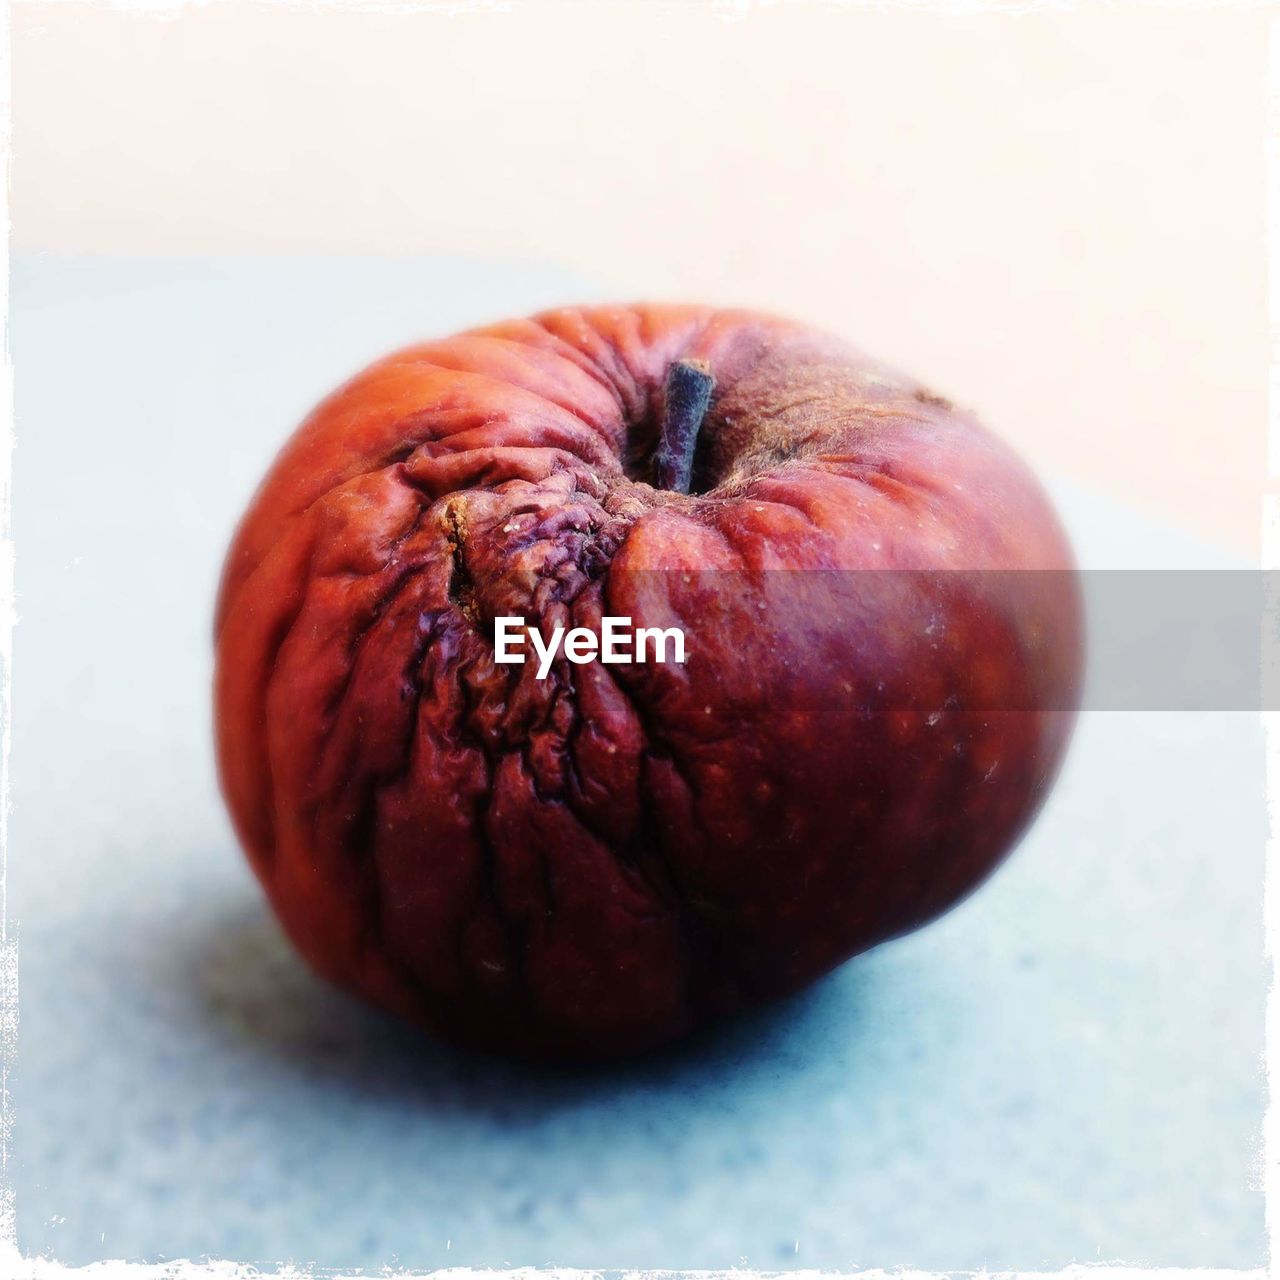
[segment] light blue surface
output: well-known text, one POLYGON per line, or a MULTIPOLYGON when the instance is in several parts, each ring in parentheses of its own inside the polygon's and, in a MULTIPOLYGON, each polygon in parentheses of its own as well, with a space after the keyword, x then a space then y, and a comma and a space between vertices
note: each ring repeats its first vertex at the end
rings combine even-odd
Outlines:
MULTIPOLYGON (((1017 854, 982 891, 937 925, 855 961, 807 995, 661 1060, 597 1075, 540 1074, 443 1050, 317 984, 287 952, 237 851, 212 780, 208 698, 211 596, 229 528, 283 432, 338 377, 395 343, 593 292, 552 269, 457 263, 89 264, 40 259, 18 262, 12 300, 19 428, 14 505, 18 577, 9 899, 20 937, 20 1039, 13 1081, 13 1175, 22 1248, 64 1259, 215 1257, 347 1267, 473 1265, 1036 1268, 1103 1259, 1137 1264, 1255 1266, 1265 1257, 1259 1154, 1264 971, 1260 898, 1265 822, 1260 728, 1248 714, 1088 714, 1051 804, 1017 854)), ((1215 557, 1096 497, 1061 491, 1087 564, 1204 567, 1215 557)))

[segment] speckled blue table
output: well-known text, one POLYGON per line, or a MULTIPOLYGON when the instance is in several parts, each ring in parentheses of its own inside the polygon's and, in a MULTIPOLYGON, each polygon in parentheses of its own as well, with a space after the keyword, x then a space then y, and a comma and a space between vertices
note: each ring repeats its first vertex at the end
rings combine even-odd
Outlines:
MULTIPOLYGON (((17 263, 12 312, 19 426, 14 511, 18 569, 9 904, 19 928, 21 999, 12 1164, 21 1247, 72 1262, 205 1256, 348 1267, 474 1265, 1036 1268, 1113 1258, 1137 1264, 1253 1266, 1265 1255, 1258 1153, 1264 987, 1260 894, 1265 822, 1260 728, 1249 714, 1087 714, 1058 790, 1019 852, 983 890, 938 925, 853 962, 805 996, 657 1061, 600 1074, 544 1074, 466 1057, 434 1045, 314 982, 284 946, 235 847, 212 780, 208 699, 210 602, 227 531, 286 427, 338 376, 399 341, 596 292, 554 270, 508 264, 274 262, 90 264, 40 258, 17 263)), ((1087 564, 1212 566, 1214 555, 1097 498, 1057 489, 1087 564)))

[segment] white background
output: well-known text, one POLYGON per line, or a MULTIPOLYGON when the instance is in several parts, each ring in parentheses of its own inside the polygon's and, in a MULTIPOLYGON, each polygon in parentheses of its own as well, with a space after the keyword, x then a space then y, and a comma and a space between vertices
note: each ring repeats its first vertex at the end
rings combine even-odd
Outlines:
POLYGON ((91 251, 443 253, 541 260, 579 273, 617 297, 682 298, 774 308, 832 328, 969 405, 1043 466, 1255 555, 1263 485, 1267 365, 1264 246, 1265 9, 1128 5, 948 14, 836 4, 519 3, 449 15, 439 4, 410 12, 222 1, 156 16, 106 5, 19 2, 13 6, 13 221, 18 248, 91 251))

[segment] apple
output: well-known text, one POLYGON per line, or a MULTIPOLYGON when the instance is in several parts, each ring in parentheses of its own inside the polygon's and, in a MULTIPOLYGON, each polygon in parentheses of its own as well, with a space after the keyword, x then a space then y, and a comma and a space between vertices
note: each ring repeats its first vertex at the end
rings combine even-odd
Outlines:
POLYGON ((575 1060, 633 1055, 806 984, 862 950, 930 921, 982 882, 1026 827, 1051 786, 1073 723, 1081 676, 1082 616, 1070 548, 1039 485, 1009 449, 938 395, 822 333, 769 315, 686 306, 640 305, 558 310, 411 347, 374 364, 323 401, 288 442, 257 492, 230 546, 216 611, 216 731, 221 782, 240 839, 287 934, 319 974, 446 1037, 497 1052, 575 1060), (606 623, 683 634, 684 661, 604 661, 591 643, 606 623), (576 638, 544 662, 497 660, 497 620, 576 638))

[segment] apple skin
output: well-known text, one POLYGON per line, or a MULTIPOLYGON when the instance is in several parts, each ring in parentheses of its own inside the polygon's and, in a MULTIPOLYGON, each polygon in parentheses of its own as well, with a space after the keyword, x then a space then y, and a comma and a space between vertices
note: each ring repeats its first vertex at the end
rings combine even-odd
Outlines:
POLYGON ((640 305, 559 310, 412 347, 378 362, 324 400, 286 445, 253 500, 228 553, 217 610, 216 732, 221 783, 241 841, 289 937, 318 973, 451 1039, 499 1052, 574 1061, 650 1050, 739 1009, 792 992, 858 952, 934 918, 984 880, 1029 822, 1052 784, 1074 720, 1083 662, 1080 602, 1070 550, 1041 488, 1005 446, 939 397, 824 334, 761 313, 640 305), (549 678, 493 660, 493 617, 516 614, 542 626, 597 626, 605 613, 687 631, 686 665, 572 665, 559 658, 549 678), (710 367, 716 390, 699 438, 693 494, 666 492, 647 484, 671 363, 691 359, 710 367))

